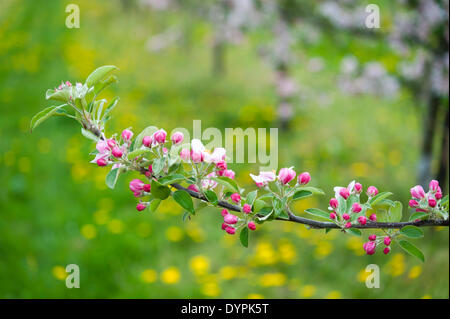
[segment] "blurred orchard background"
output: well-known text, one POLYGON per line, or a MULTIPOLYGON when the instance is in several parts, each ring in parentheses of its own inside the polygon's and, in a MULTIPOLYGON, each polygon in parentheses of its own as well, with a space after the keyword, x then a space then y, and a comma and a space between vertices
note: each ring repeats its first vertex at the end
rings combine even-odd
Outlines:
MULTIPOLYGON (((355 178, 366 187, 374 184, 382 191, 391 191, 406 205, 410 188, 418 183, 426 185, 433 176, 448 186, 448 1, 406 1, 220 0, 24 1, 4 0, 0 2, 0 298, 449 298, 449 229, 427 228, 424 240, 414 240, 428 258, 424 265, 395 246, 389 255, 364 256, 363 239, 342 234, 335 230, 327 234, 294 223, 275 222, 264 225, 251 234, 249 249, 241 247, 237 236, 229 236, 220 230, 221 217, 218 209, 205 210, 190 221, 182 222, 182 210, 170 199, 154 214, 137 212, 128 184, 134 175, 122 176, 114 190, 107 189, 104 180, 107 170, 89 163, 94 145, 80 134, 78 124, 65 118, 51 119, 30 135, 28 124, 32 116, 50 103, 44 97, 46 89, 59 85, 62 81, 81 82, 98 66, 112 64, 119 67, 119 83, 103 94, 108 100, 117 94, 121 99, 106 134, 111 134, 131 126, 136 134, 150 124, 170 130, 180 126, 192 130, 192 121, 200 118, 203 127, 279 128, 279 166, 294 166, 297 172, 309 171, 313 177, 311 185, 323 188, 327 195, 297 203, 296 212, 312 207, 326 209, 335 185, 346 185, 355 178), (81 289, 65 288, 65 266, 78 263, 81 273, 81 289), (365 288, 365 267, 373 262, 381 268, 381 288, 365 288), (368 3, 380 5, 380 29, 367 29, 364 23, 368 3), (67 29, 65 7, 72 2, 80 7, 80 29, 67 29)), ((257 173, 259 164, 230 164, 242 186, 254 187, 247 173, 257 173)), ((405 206, 404 219, 410 214, 405 206)))

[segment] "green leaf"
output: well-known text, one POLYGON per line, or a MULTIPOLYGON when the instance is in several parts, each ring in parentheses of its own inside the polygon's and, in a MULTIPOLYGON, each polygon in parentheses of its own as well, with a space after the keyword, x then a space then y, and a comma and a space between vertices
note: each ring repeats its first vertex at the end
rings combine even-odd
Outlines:
POLYGON ((361 236, 362 234, 362 233, 359 229, 355 228, 350 228, 346 229, 346 232, 352 235, 357 236, 361 236))
POLYGON ((159 129, 158 128, 154 126, 150 126, 146 128, 136 137, 136 138, 133 145, 133 150, 139 149, 142 145, 142 141, 145 136, 152 136, 154 132, 155 132, 159 129))
POLYGON ((311 196, 312 196, 313 193, 311 191, 305 190, 301 190, 299 191, 298 191, 294 194, 292 199, 295 200, 305 198, 311 196))
POLYGON ((161 172, 164 167, 165 163, 165 159, 163 158, 158 158, 154 160, 152 164, 152 168, 153 174, 157 175, 161 172))
POLYGON ((390 192, 382 192, 384 193, 380 193, 373 197, 369 202, 370 205, 373 206, 374 206, 381 201, 386 198, 394 194, 390 192))
POLYGON ((307 186, 302 186, 295 188, 298 190, 303 190, 311 192, 314 195, 323 195, 325 194, 324 191, 318 188, 307 186))
POLYGON ((151 194, 156 198, 163 200, 170 196, 170 192, 171 194, 169 187, 166 186, 161 184, 157 181, 156 180, 152 180, 151 185, 151 194))
POLYGON ((400 222, 402 218, 402 214, 403 206, 401 202, 397 201, 395 201, 393 206, 389 209, 389 214, 388 218, 390 222, 400 222))
POLYGON ((310 208, 305 210, 305 212, 314 216, 322 218, 328 221, 332 221, 331 220, 329 217, 330 214, 322 210, 315 208, 310 208))
POLYGON ((264 201, 260 199, 256 199, 254 203, 253 204, 253 211, 255 212, 259 212, 263 210, 264 208, 269 207, 270 207, 270 205, 264 201))
POLYGON ((169 185, 171 184, 180 182, 185 180, 185 178, 183 175, 179 174, 171 174, 173 175, 168 175, 159 179, 158 182, 162 184, 163 185, 169 185))
POLYGON ((449 195, 447 195, 441 199, 440 205, 444 206, 448 204, 449 200, 449 195))
POLYGON ((59 109, 67 105, 68 104, 61 104, 63 105, 55 106, 51 106, 46 108, 38 113, 31 119, 30 126, 30 131, 31 131, 41 124, 44 121, 56 113, 58 109, 59 109))
POLYGON ((429 215, 428 213, 424 212, 416 212, 414 213, 410 216, 409 221, 415 221, 417 219, 421 219, 425 217, 428 217, 429 215))
POLYGON ((69 89, 55 90, 50 89, 46 91, 46 99, 49 100, 53 100, 62 102, 66 102, 69 100, 70 94, 69 89))
POLYGON ((115 66, 111 65, 106 65, 108 66, 102 66, 93 71, 87 78, 85 83, 87 86, 89 88, 95 85, 106 78, 107 75, 114 70, 115 70, 119 69, 115 66))
POLYGON ((117 77, 114 75, 111 76, 105 80, 102 81, 98 83, 94 86, 94 91, 95 95, 98 95, 100 92, 111 84, 113 83, 117 83, 118 81, 117 77))
POLYGON ((106 122, 105 118, 107 117, 110 112, 114 109, 117 104, 119 100, 119 97, 114 97, 107 105, 105 109, 104 113, 102 117, 102 121, 103 119, 105 123, 106 122))
POLYGON ((240 240, 241 244, 245 247, 248 247, 248 243, 249 235, 248 227, 244 227, 241 232, 240 235, 240 240))
POLYGON ((403 249, 408 253, 411 255, 416 257, 423 262, 425 262, 425 258, 423 254, 416 246, 409 242, 405 240, 401 240, 400 239, 399 244, 401 247, 403 249))
POLYGON ((217 196, 215 192, 211 190, 206 190, 204 193, 208 201, 212 204, 216 206, 218 202, 218 200, 217 196))
POLYGON ((187 219, 191 218, 190 217, 190 213, 186 211, 183 213, 182 220, 184 223, 186 220, 187 219))
POLYGON ((114 189, 116 183, 119 175, 119 168, 114 168, 108 173, 105 180, 106 184, 109 188, 114 189))
POLYGON ((257 196, 257 192, 259 191, 255 190, 253 191, 248 193, 246 199, 247 205, 248 203, 251 207, 252 206, 257 196))
POLYGON ((193 202, 191 196, 186 191, 182 190, 177 190, 172 195, 175 201, 184 209, 192 214, 196 214, 195 213, 193 202))
POLYGON ((82 135, 89 139, 94 140, 92 141, 97 142, 99 139, 99 137, 98 137, 91 132, 83 128, 81 128, 81 131, 82 135))
POLYGON ((214 177, 210 179, 213 180, 225 187, 225 189, 230 191, 233 192, 239 193, 239 190, 237 185, 235 181, 227 177, 222 176, 220 177, 214 177))
POLYGON ((424 236, 424 234, 422 230, 416 226, 408 225, 409 226, 402 227, 400 230, 400 234, 410 238, 420 238, 424 236))
POLYGON ((161 202, 161 199, 158 199, 157 198, 153 199, 150 203, 149 208, 150 212, 155 212, 159 206, 161 202))
POLYGON ((151 152, 151 151, 147 149, 137 149, 127 154, 127 158, 128 160, 132 160, 136 158, 137 157, 141 156, 148 153, 149 155, 151 152))

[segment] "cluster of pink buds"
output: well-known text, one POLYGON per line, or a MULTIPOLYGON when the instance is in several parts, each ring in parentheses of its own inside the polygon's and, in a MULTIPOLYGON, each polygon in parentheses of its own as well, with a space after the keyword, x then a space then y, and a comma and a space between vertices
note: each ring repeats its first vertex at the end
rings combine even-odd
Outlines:
POLYGON ((383 249, 383 253, 387 255, 391 250, 390 245, 392 241, 391 237, 387 236, 377 236, 373 234, 368 237, 369 241, 363 244, 363 248, 368 255, 372 255, 376 252, 376 247, 380 244, 384 244, 385 248, 383 249))
MULTIPOLYGON (((363 188, 361 184, 353 181, 346 187, 334 187, 335 197, 330 199, 329 206, 330 213, 329 218, 342 228, 351 228, 354 224, 366 225, 367 221, 366 212, 369 200, 378 194, 378 189, 373 186, 368 187, 367 192, 368 199, 366 204, 362 204, 360 196, 362 192, 363 188)), ((374 222, 376 221, 376 214, 371 214, 368 219, 374 222)))
POLYGON ((439 203, 443 196, 442 191, 437 180, 432 180, 429 184, 429 189, 426 194, 422 186, 418 185, 414 186, 410 191, 412 198, 409 202, 409 206, 415 209, 416 212, 434 213, 439 211, 439 203))
MULTIPOLYGON (((145 147, 150 148, 160 145, 162 145, 166 143, 167 134, 165 130, 163 129, 159 129, 150 136, 144 136, 142 142, 142 143, 145 147)), ((175 132, 172 136, 172 141, 175 145, 176 144, 181 143, 183 140, 183 134, 180 132, 175 132), (174 140, 178 142, 176 143, 174 141, 174 140)))
MULTIPOLYGON (((224 222, 222 224, 221 228, 231 235, 235 234, 237 229, 246 225, 250 230, 254 230, 256 229, 256 225, 254 221, 245 219, 240 219, 236 216, 230 213, 225 209, 221 210, 221 214, 223 217, 224 222)), ((248 204, 244 204, 244 208, 243 209, 244 213, 249 214, 251 210, 251 208, 248 204), (247 208, 246 209, 246 205, 249 207, 247 208)))
POLYGON ((59 91, 62 90, 67 87, 72 87, 72 86, 71 82, 67 81, 65 82, 64 82, 56 88, 55 87, 55 91, 59 91))
POLYGON ((127 129, 122 132, 121 137, 122 144, 114 138, 106 139, 99 139, 96 145, 97 155, 91 163, 95 163, 99 166, 106 166, 109 164, 114 164, 113 168, 119 167, 121 165, 120 161, 123 157, 128 151, 131 144, 131 140, 133 133, 127 129))
MULTIPOLYGON (((129 183, 129 187, 135 197, 142 197, 150 194, 151 190, 151 184, 146 184, 142 181, 139 179, 134 179, 129 183)), ((141 202, 141 201, 137 204, 136 208, 139 212, 143 210, 147 207, 148 203, 146 202, 141 202)))
MULTIPOLYGON (((292 167, 289 168, 282 168, 279 170, 278 177, 275 173, 275 171, 261 171, 259 175, 250 174, 250 176, 254 181, 259 188, 269 185, 267 184, 276 180, 282 185, 287 185, 293 180, 294 180, 297 174, 292 167)), ((303 186, 307 184, 311 181, 311 176, 308 172, 304 172, 299 174, 297 178, 297 182, 295 186, 303 186)))

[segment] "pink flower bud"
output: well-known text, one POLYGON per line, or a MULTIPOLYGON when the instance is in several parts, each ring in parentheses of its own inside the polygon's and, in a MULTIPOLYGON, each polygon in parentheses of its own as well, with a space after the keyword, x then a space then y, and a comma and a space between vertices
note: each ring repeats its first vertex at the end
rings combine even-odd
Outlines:
POLYGON ((227 168, 227 163, 224 161, 220 161, 216 163, 216 168, 218 168, 220 170, 226 170, 227 168))
POLYGON ((233 227, 229 226, 228 225, 225 229, 226 232, 231 235, 235 234, 236 229, 233 227))
POLYGON ((225 169, 227 170, 222 170, 217 172, 219 176, 222 176, 227 177, 231 179, 234 179, 235 175, 234 171, 233 170, 225 169))
POLYGON ((111 149, 116 145, 116 144, 115 140, 111 139, 108 139, 107 142, 108 147, 111 149))
POLYGON ((362 185, 359 183, 355 183, 354 188, 357 194, 360 194, 362 191, 362 185))
POLYGON ((289 168, 281 168, 279 172, 278 178, 283 185, 284 183, 284 185, 288 183, 295 178, 296 174, 295 171, 289 168))
POLYGON ((153 138, 156 143, 163 144, 165 143, 167 134, 163 129, 160 129, 153 134, 153 138))
POLYGON ((247 214, 251 212, 251 206, 248 204, 244 204, 243 207, 243 212, 247 214))
POLYGON ((108 161, 104 158, 98 158, 96 162, 98 166, 106 166, 108 163, 108 161))
POLYGON ((151 192, 151 184, 146 184, 143 186, 143 190, 148 193, 151 192))
POLYGON ((130 130, 127 129, 123 130, 121 134, 122 138, 125 142, 129 142, 131 139, 133 135, 133 132, 130 130))
POLYGON ((359 203, 354 203, 352 206, 352 212, 354 213, 358 213, 362 211, 362 207, 361 206, 359 203))
POLYGON ((199 151, 197 151, 191 150, 190 156, 193 163, 199 163, 203 161, 204 160, 204 156, 203 152, 199 151))
POLYGON ((417 212, 428 212, 428 210, 427 209, 417 208, 414 210, 417 212))
POLYGON ((185 161, 189 160, 190 156, 190 153, 188 149, 182 149, 180 152, 180 158, 185 161))
POLYGON ((334 220, 336 217, 336 213, 332 212, 330 214, 330 219, 334 220))
POLYGON ((142 203, 138 203, 136 207, 137 210, 139 211, 143 211, 146 207, 146 205, 142 203))
POLYGON ((165 147, 163 147, 162 150, 164 154, 167 154, 169 152, 167 148, 165 147))
POLYGON ((251 230, 255 230, 256 228, 256 224, 252 221, 251 220, 248 224, 248 228, 251 230))
POLYGON ((419 204, 416 200, 412 199, 409 201, 409 205, 411 208, 415 208, 419 206, 419 204))
POLYGON ((224 218, 228 213, 229 212, 225 209, 224 208, 221 212, 221 214, 224 218))
POLYGON ((410 189, 411 195, 412 197, 417 199, 421 199, 425 197, 425 193, 422 187, 423 186, 417 185, 410 189))
POLYGON ((152 141, 152 137, 150 136, 144 136, 143 141, 142 139, 142 144, 147 147, 151 147, 152 141))
POLYGON ((384 237, 384 243, 387 247, 388 246, 391 244, 391 238, 389 236, 385 236, 387 237, 384 237))
POLYGON ((229 226, 225 223, 221 223, 223 224, 221 226, 222 230, 224 230, 229 226))
POLYGON ((129 187, 132 192, 140 192, 144 189, 144 185, 146 185, 139 179, 134 179, 129 183, 129 187))
POLYGON ((193 184, 191 184, 186 188, 188 189, 195 192, 199 192, 199 187, 198 189, 197 185, 193 184))
POLYGON ((437 203, 437 201, 433 198, 429 198, 428 201, 428 205, 433 208, 436 207, 437 203))
POLYGON ((369 188, 368 186, 367 193, 370 197, 373 197, 377 195, 378 193, 378 189, 374 186, 370 186, 369 188))
POLYGON ((346 200, 350 195, 350 193, 348 189, 346 188, 341 188, 339 192, 339 195, 345 199, 346 200))
POLYGON ((369 255, 373 255, 375 252, 376 247, 376 243, 374 241, 370 241, 363 244, 363 248, 366 252, 369 255))
POLYGON ((374 213, 375 214, 371 214, 369 217, 370 220, 374 222, 376 222, 377 218, 376 214, 374 213))
POLYGON ((171 139, 174 144, 178 144, 182 142, 184 138, 184 137, 183 133, 179 132, 175 132, 172 136, 171 139))
POLYGON ((122 150, 117 146, 114 146, 112 150, 112 155, 117 158, 121 158, 123 154, 122 150))
POLYGON ((370 241, 375 241, 377 237, 375 234, 373 234, 368 237, 370 241))
POLYGON ((230 196, 232 200, 233 201, 236 203, 239 203, 241 199, 241 197, 238 193, 234 193, 230 196))
POLYGON ((235 224, 239 221, 238 220, 237 216, 234 215, 230 213, 229 213, 224 216, 224 222, 228 224, 235 224))
POLYGON ((339 205, 338 200, 335 198, 331 198, 333 199, 330 199, 329 203, 330 207, 333 207, 331 208, 336 209, 339 205))
POLYGON ((350 218, 351 217, 347 214, 345 212, 342 216, 344 220, 349 220, 350 218))
POLYGON ((439 191, 435 193, 435 198, 438 200, 442 199, 443 195, 442 192, 439 191))
POLYGON ((302 185, 305 185, 309 183, 311 179, 311 177, 309 173, 308 172, 305 172, 301 173, 298 177, 298 183, 302 185))
POLYGON ((358 220, 358 222, 362 225, 366 225, 367 221, 367 218, 364 216, 359 216, 357 220, 358 220))
POLYGON ((439 183, 437 180, 432 180, 431 182, 430 180, 429 186, 429 190, 433 191, 434 192, 438 191, 439 188, 440 190, 439 183))
POLYGON ((151 178, 152 176, 152 172, 147 170, 146 172, 145 170, 145 175, 147 178, 151 178))
POLYGON ((387 253, 388 255, 391 250, 391 248, 390 247, 386 247, 383 249, 383 253, 387 255, 387 253))
POLYGON ((351 222, 347 222, 345 225, 345 228, 348 228, 346 229, 351 228, 352 225, 351 222))

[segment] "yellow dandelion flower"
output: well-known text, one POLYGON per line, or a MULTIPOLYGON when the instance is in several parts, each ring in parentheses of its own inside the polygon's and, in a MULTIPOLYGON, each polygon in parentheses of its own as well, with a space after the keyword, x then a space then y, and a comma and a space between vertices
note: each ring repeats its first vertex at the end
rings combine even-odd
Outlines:
POLYGON ((175 284, 179 282, 180 278, 180 273, 177 267, 170 267, 168 268, 162 272, 161 277, 162 282, 166 283, 167 284, 175 284))
POLYGON ((405 259, 404 255, 402 253, 398 253, 394 255, 393 255, 387 265, 386 272, 392 276, 398 276, 402 275, 405 271, 406 266, 405 263, 404 259, 405 259))
POLYGON ((285 284, 286 280, 286 276, 282 273, 266 273, 261 276, 259 282, 261 286, 266 287, 281 286, 285 284))
POLYGON ((151 269, 145 269, 141 274, 141 280, 146 283, 151 283, 155 282, 157 278, 157 274, 155 270, 151 269))
POLYGON ((211 297, 216 297, 221 293, 220 288, 216 282, 206 282, 202 287, 201 292, 205 295, 211 297))
POLYGON ((238 273, 238 271, 236 267, 228 266, 224 266, 219 270, 219 274, 224 280, 228 280, 232 279, 236 277, 238 273))
POLYGON ((279 256, 281 260, 285 263, 289 264, 293 264, 294 263, 297 256, 296 250, 294 246, 294 245, 289 242, 283 242, 279 247, 279 256))
POLYGON ((328 293, 325 297, 327 299, 338 299, 342 298, 342 294, 338 291, 332 291, 328 293))
POLYGON ((208 271, 210 266, 210 262, 208 258, 202 255, 199 255, 192 258, 191 259, 189 263, 190 268, 194 274, 198 276, 206 274, 208 271))
POLYGON ((371 273, 366 271, 367 270, 363 269, 357 274, 357 278, 359 282, 365 282, 368 277, 371 273))
POLYGON ((97 234, 97 230, 94 225, 90 224, 85 224, 87 225, 82 226, 81 231, 82 236, 89 240, 95 238, 97 234))
POLYGON ((419 277, 422 272, 422 267, 419 265, 415 265, 417 266, 412 267, 408 275, 408 276, 410 279, 414 279, 418 277, 419 277))
POLYGON ((250 299, 264 299, 264 296, 260 294, 256 293, 252 293, 246 296, 248 297, 245 298, 250 299))
POLYGON ((368 166, 366 163, 358 162, 357 163, 353 163, 351 166, 351 170, 352 170, 354 176, 359 177, 364 177, 368 176, 369 167, 368 166))
POLYGON ((257 265, 270 265, 276 263, 278 259, 278 257, 271 243, 262 241, 263 242, 258 243, 256 247, 255 254, 253 258, 253 262, 257 265))
POLYGON ((361 256, 364 254, 363 245, 363 241, 358 237, 352 236, 347 240, 346 247, 349 249, 353 251, 356 255, 361 256))
POLYGON ((432 299, 432 296, 428 294, 425 294, 425 295, 420 298, 422 299, 432 299))
POLYGON ((109 219, 108 212, 105 210, 101 209, 97 211, 96 211, 93 216, 96 223, 100 225, 103 225, 107 223, 109 219))
POLYGON ((326 241, 323 241, 319 242, 315 250, 315 254, 317 258, 323 258, 329 255, 332 251, 332 244, 326 241))
POLYGON ((122 221, 118 219, 112 219, 107 225, 108 230, 112 233, 114 234, 118 234, 122 233, 124 229, 124 225, 122 221))
POLYGON ((97 204, 98 208, 103 210, 107 212, 111 211, 114 207, 114 202, 112 198, 106 197, 100 199, 97 204))
POLYGON ((189 237, 195 242, 201 242, 205 241, 206 237, 206 235, 204 231, 199 227, 194 224, 195 225, 190 225, 190 227, 187 227, 186 232, 189 237))
POLYGON ((312 285, 304 285, 300 290, 300 297, 304 298, 308 298, 312 297, 315 293, 316 291, 316 287, 312 285))
POLYGON ((68 275, 63 266, 61 266, 57 265, 59 266, 54 266, 52 269, 52 273, 55 278, 59 280, 65 280, 67 276, 68 275))
POLYGON ((176 242, 180 241, 183 237, 183 233, 182 229, 176 226, 170 226, 166 231, 166 237, 171 241, 176 242))

